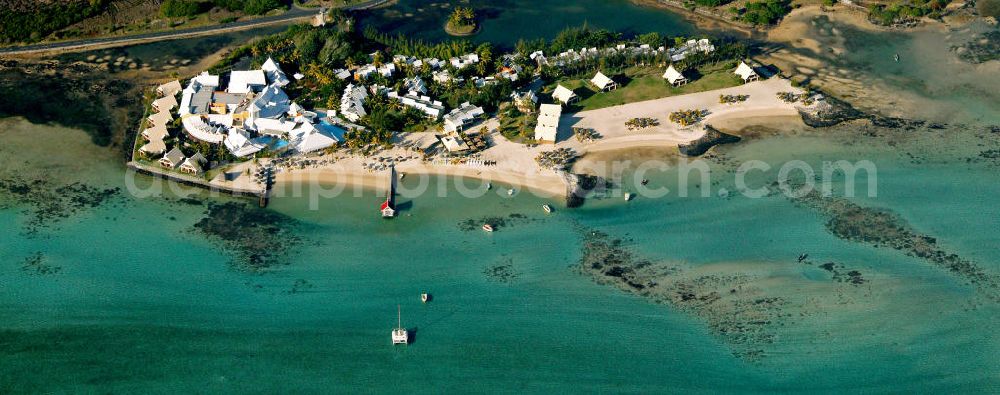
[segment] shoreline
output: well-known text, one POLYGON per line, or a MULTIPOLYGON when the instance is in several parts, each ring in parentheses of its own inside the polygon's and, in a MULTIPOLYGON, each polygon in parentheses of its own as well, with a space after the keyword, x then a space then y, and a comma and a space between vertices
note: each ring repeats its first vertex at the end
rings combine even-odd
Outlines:
POLYGON ((699 12, 699 7, 692 11, 686 8, 681 4, 672 2, 668 0, 629 0, 633 4, 646 7, 670 11, 687 20, 693 24, 697 28, 703 30, 717 30, 722 29, 727 31, 739 33, 749 38, 766 31, 758 29, 752 26, 736 23, 712 12, 705 11, 699 12))
MULTIPOLYGON (((338 185, 380 191, 388 184, 388 169, 369 171, 371 163, 395 163, 396 172, 418 175, 470 178, 530 189, 546 197, 571 198, 577 174, 541 168, 535 161, 537 154, 556 149, 572 149, 578 160, 592 153, 638 149, 663 149, 679 153, 678 146, 697 140, 705 134, 703 125, 726 124, 725 131, 760 124, 803 125, 795 104, 781 102, 775 94, 782 91, 800 91, 785 79, 774 78, 734 87, 651 100, 563 115, 559 127, 558 143, 529 146, 509 141, 497 132, 498 121, 494 118, 483 124, 495 145, 475 154, 473 164, 444 164, 417 160, 411 151, 397 147, 369 157, 351 156, 341 153, 303 158, 313 162, 307 168, 283 167, 275 175, 276 184, 338 185), (682 127, 666 120, 669 111, 702 107, 710 112, 699 124, 682 127), (628 130, 624 125, 628 119, 648 116, 661 119, 663 124, 641 130, 628 130), (574 127, 594 128, 602 137, 595 141, 581 142, 572 137, 574 127), (720 94, 747 94, 751 97, 748 102, 736 105, 720 104, 718 98, 720 94), (479 161, 496 162, 495 166, 482 166, 479 161)), ((427 133, 413 133, 402 135, 396 145, 420 146, 434 136, 427 133)), ((478 131, 479 125, 469 129, 478 131)), ((279 190, 273 196, 281 196, 279 190)))

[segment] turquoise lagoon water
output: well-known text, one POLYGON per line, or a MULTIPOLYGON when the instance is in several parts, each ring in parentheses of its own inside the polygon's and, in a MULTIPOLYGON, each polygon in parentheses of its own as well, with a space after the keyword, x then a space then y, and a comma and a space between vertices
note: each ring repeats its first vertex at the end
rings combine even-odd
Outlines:
MULTIPOLYGON (((400 199, 401 216, 388 222, 376 217, 376 193, 325 199, 312 211, 308 197, 275 199, 270 208, 299 220, 301 242, 288 257, 289 263, 258 274, 235 269, 230 252, 192 230, 205 208, 165 198, 131 198, 81 211, 34 234, 24 233, 25 205, 15 203, 0 211, 4 237, 0 241, 0 389, 6 392, 475 392, 611 391, 615 392, 932 391, 994 391, 1000 383, 995 361, 1000 345, 993 333, 999 309, 956 276, 898 252, 840 240, 825 231, 823 218, 782 198, 708 197, 591 200, 582 208, 543 214, 539 205, 552 202, 523 193, 513 198, 492 194, 472 200, 458 196, 451 179, 444 179, 448 197, 427 196, 400 199), (750 361, 734 357, 731 346, 710 330, 700 317, 592 282, 573 268, 580 257, 581 232, 592 229, 627 239, 628 248, 645 258, 698 268, 725 265, 731 272, 761 275, 767 293, 815 298, 817 307, 790 307, 763 359, 750 361), (795 263, 803 251, 817 262, 834 261, 861 271, 869 282, 861 287, 834 284, 823 270, 795 263), (524 214, 493 234, 459 229, 466 219, 524 214), (388 340, 399 304, 404 325, 415 331, 412 345, 392 347, 388 340), (40 252, 57 273, 44 274, 25 268, 27 259, 40 252), (503 265, 509 276, 501 280, 484 272, 503 265), (420 303, 422 291, 434 295, 431 304, 420 303)), ((791 157, 817 162, 829 157, 868 158, 879 151, 879 196, 854 199, 866 205, 891 208, 920 231, 936 236, 944 247, 996 273, 1000 256, 994 247, 1000 216, 992 200, 1000 191, 990 166, 953 163, 915 165, 882 149, 843 145, 826 138, 786 137, 756 140, 729 148, 726 154, 737 159, 755 158, 778 163, 791 157)), ((124 185, 123 171, 113 166, 83 164, 76 171, 95 184, 124 185)), ((677 176, 670 170, 648 176, 651 186, 672 186, 677 176)), ((6 131, 5 141, 22 141, 12 134, 38 132, 22 122, 6 131)), ((403 185, 412 188, 418 179, 408 176, 403 185)), ((30 159, 28 165, 43 165, 46 160, 30 159)), ((724 176, 714 188, 728 185, 724 176)))

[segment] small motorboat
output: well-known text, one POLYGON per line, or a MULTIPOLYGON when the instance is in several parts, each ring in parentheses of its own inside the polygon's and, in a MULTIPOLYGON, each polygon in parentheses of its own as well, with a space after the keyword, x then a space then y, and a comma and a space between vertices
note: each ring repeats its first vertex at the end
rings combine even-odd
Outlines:
POLYGON ((551 213, 553 211, 552 207, 547 204, 543 204, 542 206, 543 210, 547 213, 551 213))
POLYGON ((427 293, 422 293, 421 296, 421 300, 423 303, 427 303, 429 300, 430 302, 431 296, 427 293))
POLYGON ((644 179, 641 181, 641 185, 645 185, 644 186, 648 184, 649 182, 649 180, 648 179, 644 179))
POLYGON ((488 190, 491 190, 492 188, 492 184, 488 182, 486 185, 486 189, 488 190))
POLYGON ((895 62, 899 62, 900 58, 900 57, 898 53, 897 52, 894 56, 894 58, 895 62))
POLYGON ((806 253, 802 253, 804 254, 800 254, 798 258, 798 262, 802 262, 806 259, 807 259, 809 255, 806 253))
POLYGON ((512 187, 510 190, 509 188, 507 192, 508 196, 513 196, 515 192, 515 191, 512 187))
POLYGON ((626 201, 630 201, 632 198, 632 194, 628 192, 627 191, 624 195, 624 200, 626 201))
POLYGON ((494 232, 494 228, 489 224, 484 224, 482 227, 483 230, 487 232, 494 232))

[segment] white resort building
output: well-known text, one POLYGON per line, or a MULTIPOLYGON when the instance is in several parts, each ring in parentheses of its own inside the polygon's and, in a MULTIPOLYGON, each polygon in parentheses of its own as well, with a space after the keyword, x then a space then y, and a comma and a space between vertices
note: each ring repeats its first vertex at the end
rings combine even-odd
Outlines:
POLYGON ((665 79, 672 85, 676 87, 688 83, 688 79, 681 73, 676 70, 673 65, 669 65, 664 74, 663 77, 665 79))
POLYGON ((618 86, 616 82, 602 73, 599 70, 590 82, 590 83, 596 87, 599 91, 604 92, 612 90, 617 89, 618 86))
POLYGON ((425 95, 429 92, 425 83, 418 75, 412 78, 408 78, 403 81, 403 86, 405 90, 412 93, 414 92, 418 93, 422 95, 425 95))
POLYGON ((759 76, 754 69, 745 62, 741 61, 737 68, 735 69, 734 73, 738 75, 743 81, 745 83, 758 80, 759 76))
POLYGON ((463 130, 468 126, 474 124, 478 118, 484 114, 484 110, 480 107, 472 105, 468 102, 465 102, 444 116, 444 130, 449 133, 455 133, 463 130))
POLYGON ((571 90, 561 85, 558 85, 552 94, 552 97, 557 100, 566 105, 579 101, 580 98, 571 90))
POLYGON ((480 60, 478 55, 474 53, 470 54, 467 54, 460 57, 454 57, 449 60, 451 65, 460 70, 470 65, 477 64, 480 60))
POLYGON ((405 106, 414 108, 426 114, 428 118, 432 119, 436 121, 441 117, 445 109, 442 102, 433 100, 427 96, 420 95, 415 91, 411 91, 408 93, 401 96, 395 92, 389 92, 388 97, 398 100, 405 106))
POLYGON ((555 104, 541 104, 539 114, 534 132, 534 137, 537 142, 555 143, 557 139, 557 133, 562 109, 561 105, 555 104))
POLYGON ((353 122, 357 122, 361 118, 368 115, 363 106, 364 101, 368 96, 367 90, 361 85, 348 84, 341 98, 340 113, 343 117, 353 122))
MULTIPOLYGON (((183 90, 179 111, 185 132, 193 139, 213 144, 223 144, 235 157, 245 157, 267 148, 286 148, 298 152, 306 152, 331 146, 339 142, 342 137, 342 131, 329 125, 317 124, 318 114, 303 109, 291 100, 282 88, 291 82, 281 68, 269 57, 258 70, 235 70, 229 74, 226 87, 222 90, 221 77, 204 72, 193 78, 183 90)), ((206 162, 193 157, 181 171, 200 174, 206 162)), ((170 105, 169 99, 157 104, 170 105)))

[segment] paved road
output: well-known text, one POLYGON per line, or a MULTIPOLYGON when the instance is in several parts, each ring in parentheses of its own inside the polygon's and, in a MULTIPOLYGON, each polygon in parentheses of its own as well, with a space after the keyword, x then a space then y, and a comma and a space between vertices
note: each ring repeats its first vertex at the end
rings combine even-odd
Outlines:
MULTIPOLYGON (((147 33, 118 37, 95 38, 62 42, 12 47, 0 48, 0 54, 25 54, 49 52, 60 50, 81 50, 93 47, 106 47, 146 43, 187 37, 208 35, 234 31, 310 18, 317 14, 318 9, 294 6, 282 15, 261 17, 251 20, 165 32, 147 33)), ((384 4, 389 0, 371 0, 347 8, 351 9, 365 9, 384 4)))

